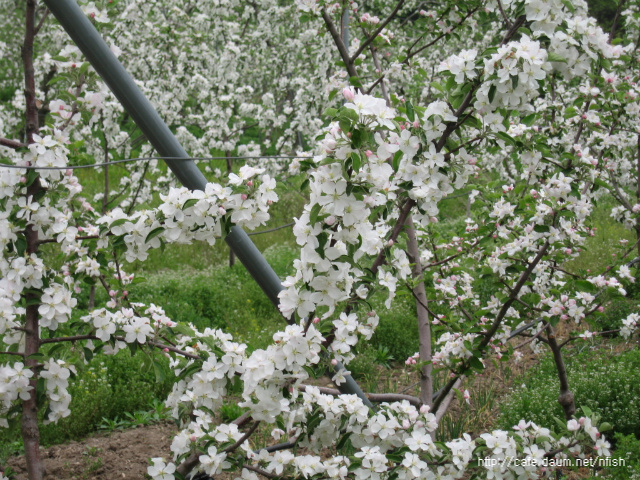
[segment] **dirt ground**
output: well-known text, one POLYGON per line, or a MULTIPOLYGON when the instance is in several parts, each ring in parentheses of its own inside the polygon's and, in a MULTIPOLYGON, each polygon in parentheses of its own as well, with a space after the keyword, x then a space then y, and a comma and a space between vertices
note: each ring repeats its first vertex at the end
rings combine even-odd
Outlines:
MULTIPOLYGON (((118 430, 111 433, 97 434, 77 442, 53 446, 42 450, 46 471, 45 480, 94 480, 145 479, 149 458, 163 456, 170 459, 170 444, 177 430, 174 424, 165 423, 126 430, 118 430)), ((25 457, 11 458, 8 465, 15 473, 14 480, 27 480, 25 457)))

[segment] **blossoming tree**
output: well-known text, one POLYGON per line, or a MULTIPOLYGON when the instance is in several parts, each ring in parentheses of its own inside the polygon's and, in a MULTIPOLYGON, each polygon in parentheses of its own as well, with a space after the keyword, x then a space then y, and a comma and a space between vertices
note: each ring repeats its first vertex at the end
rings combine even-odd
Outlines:
MULTIPOLYGON (((183 478, 194 470, 213 475, 233 469, 242 478, 461 478, 471 470, 490 478, 538 478, 538 464, 543 458, 590 454, 608 455, 608 445, 588 411, 579 415, 565 372, 561 348, 574 338, 560 339, 555 328, 561 321, 582 324, 603 311, 602 295, 625 295, 624 284, 635 280, 629 249, 605 271, 578 275, 564 268, 565 261, 577 257, 591 231, 589 220, 595 201, 608 190, 624 208, 613 212, 637 227, 637 202, 630 201, 640 168, 632 165, 638 110, 634 43, 614 41, 620 18, 607 35, 587 15, 585 3, 554 0, 469 0, 445 3, 427 12, 415 1, 357 3, 298 0, 294 2, 144 2, 132 0, 103 5, 83 4, 86 15, 99 27, 192 154, 206 156, 214 149, 247 154, 267 148, 290 152, 310 144, 312 153, 292 163, 292 170, 307 175, 310 198, 293 230, 300 249, 295 275, 283 280, 279 308, 288 323, 267 349, 251 352, 220 329, 199 331, 166 316, 160 305, 143 305, 124 293, 132 279, 123 263, 146 259, 149 251, 169 243, 214 242, 236 226, 252 229, 268 221, 270 204, 278 200, 273 176, 260 165, 247 165, 196 192, 167 181, 156 208, 144 203, 146 196, 112 209, 84 196, 71 167, 84 160, 130 156, 128 119, 87 62, 36 0, 28 0, 23 13, 27 26, 21 41, 24 88, 0 113, 1 152, 12 168, 0 168, 0 271, 0 336, 6 361, 0 369, 3 423, 20 419, 30 480, 44 478, 36 413, 44 407, 46 422, 69 415, 68 383, 75 363, 89 360, 95 352, 113 353, 128 347, 168 356, 177 381, 166 403, 183 427, 172 443, 173 460, 154 459, 148 474, 155 479, 183 478), (496 431, 435 443, 434 431, 464 378, 482 371, 487 360, 515 355, 526 346, 550 348, 558 369, 566 423, 558 433, 523 420, 511 432, 496 431), (406 362, 417 369, 421 380, 419 397, 389 393, 360 397, 310 385, 309 380, 330 370, 338 386, 349 372, 333 366, 350 363, 357 342, 371 338, 379 319, 367 301, 375 291, 385 291, 389 309, 399 288, 414 295, 420 334, 420 351, 406 362), (443 198, 466 187, 474 210, 455 237, 438 239, 433 229, 443 198), (217 413, 231 383, 241 382, 244 414, 232 423, 221 423, 217 413), (74 319, 77 292, 88 284, 106 289, 111 300, 74 319), (241 145, 240 134, 251 126, 254 118, 264 137, 263 144, 241 145), (446 369, 452 378, 440 392, 433 393, 432 368, 446 369), (484 277, 496 283, 493 296, 483 299, 476 287, 484 277), (267 424, 272 433, 266 444, 257 444, 252 434, 267 424), (505 464, 505 457, 520 457, 531 461, 505 464), (74 341, 74 354, 57 347, 74 341)), ((619 12, 634 29, 635 1, 619 12)), ((635 313, 626 318, 623 334, 631 336, 639 319, 635 313)), ((137 154, 150 155, 153 150, 145 145, 137 154)))

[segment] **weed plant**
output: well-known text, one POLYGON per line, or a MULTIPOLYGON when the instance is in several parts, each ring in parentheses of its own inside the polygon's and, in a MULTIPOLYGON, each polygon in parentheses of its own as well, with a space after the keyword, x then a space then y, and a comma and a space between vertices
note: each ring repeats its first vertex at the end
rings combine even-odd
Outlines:
MULTIPOLYGON (((617 355, 611 355, 604 351, 597 352, 587 349, 583 352, 575 355, 565 355, 569 384, 574 394, 577 408, 585 406, 601 416, 602 421, 612 424, 614 433, 640 436, 640 350, 630 350, 617 355)), ((501 405, 500 428, 509 429, 521 419, 533 421, 539 425, 555 425, 554 417, 564 418, 561 408, 557 401, 559 393, 559 383, 552 358, 548 355, 538 367, 525 377, 521 386, 515 388, 509 397, 501 405)))

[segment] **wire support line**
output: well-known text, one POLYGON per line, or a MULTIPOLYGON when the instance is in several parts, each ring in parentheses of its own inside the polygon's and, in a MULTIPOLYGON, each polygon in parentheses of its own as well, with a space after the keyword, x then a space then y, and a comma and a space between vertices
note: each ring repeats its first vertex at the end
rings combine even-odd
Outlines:
POLYGON ((4 167, 6 168, 30 170, 70 170, 90 168, 100 167, 118 164, 142 161, 161 160, 181 161, 204 160, 228 160, 251 159, 308 159, 313 158, 299 155, 290 155, 270 156, 237 156, 227 157, 223 156, 215 157, 161 157, 163 156, 133 158, 123 159, 93 164, 87 165, 79 165, 59 167, 55 166, 48 167, 44 166, 30 165, 21 166, 21 165, 4 164, 0 163, 0 168, 4 167))

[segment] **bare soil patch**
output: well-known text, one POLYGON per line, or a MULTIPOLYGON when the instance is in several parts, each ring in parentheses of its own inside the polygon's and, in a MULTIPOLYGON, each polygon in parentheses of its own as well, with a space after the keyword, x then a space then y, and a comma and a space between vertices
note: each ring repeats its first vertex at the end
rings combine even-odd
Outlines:
MULTIPOLYGON (((178 430, 174 423, 163 423, 154 425, 93 435, 82 440, 54 446, 41 450, 46 470, 45 480, 93 480, 144 479, 147 472, 148 459, 152 457, 171 457, 170 446, 173 437, 178 430)), ((27 480, 25 457, 16 457, 9 460, 8 465, 15 473, 14 480, 27 480)))

